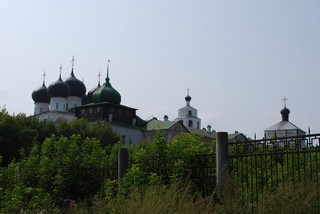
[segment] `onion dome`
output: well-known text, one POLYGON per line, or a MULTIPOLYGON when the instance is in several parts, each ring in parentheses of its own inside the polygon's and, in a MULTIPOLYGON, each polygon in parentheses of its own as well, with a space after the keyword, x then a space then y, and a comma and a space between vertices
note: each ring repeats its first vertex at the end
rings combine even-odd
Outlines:
POLYGON ((110 79, 107 77, 105 82, 102 87, 98 88, 92 95, 92 99, 94 103, 107 102, 119 105, 121 101, 121 96, 118 91, 114 89, 111 85, 109 81, 110 79))
POLYGON ((69 86, 69 85, 62 81, 61 76, 61 74, 60 73, 59 79, 56 81, 50 84, 48 88, 48 92, 51 98, 52 97, 62 97, 67 98, 70 94, 71 90, 69 86))
POLYGON ((109 65, 108 63, 107 71, 107 75, 106 82, 92 94, 92 99, 94 103, 108 102, 114 104, 119 105, 121 101, 121 96, 119 92, 113 88, 109 81, 110 81, 109 76, 109 65))
POLYGON ((70 96, 84 97, 82 96, 84 96, 86 92, 86 88, 83 82, 77 79, 74 74, 73 69, 72 67, 72 69, 71 76, 67 78, 64 82, 70 87, 70 96))
POLYGON ((185 98, 186 101, 189 102, 191 101, 191 96, 190 98, 189 93, 185 98))
POLYGON ((282 116, 282 121, 289 121, 289 117, 290 111, 288 108, 284 107, 280 112, 282 116))
POLYGON ((101 87, 100 82, 101 81, 99 81, 97 86, 90 90, 87 94, 86 98, 88 103, 93 103, 92 96, 95 91, 101 87))
POLYGON ((32 98, 35 102, 50 103, 50 97, 48 93, 47 88, 45 85, 45 84, 44 80, 42 86, 37 89, 35 89, 32 93, 32 98))

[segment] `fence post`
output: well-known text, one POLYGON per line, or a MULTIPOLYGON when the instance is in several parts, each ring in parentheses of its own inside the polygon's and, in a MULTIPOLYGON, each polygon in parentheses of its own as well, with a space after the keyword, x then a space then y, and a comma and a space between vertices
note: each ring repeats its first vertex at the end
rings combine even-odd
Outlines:
POLYGON ((217 132, 216 135, 216 159, 217 169, 216 167, 217 173, 217 185, 218 187, 222 187, 224 183, 228 168, 228 133, 226 132, 217 132))
POLYGON ((118 158, 118 181, 121 182, 119 181, 123 178, 128 167, 128 149, 126 148, 121 148, 119 149, 118 158))

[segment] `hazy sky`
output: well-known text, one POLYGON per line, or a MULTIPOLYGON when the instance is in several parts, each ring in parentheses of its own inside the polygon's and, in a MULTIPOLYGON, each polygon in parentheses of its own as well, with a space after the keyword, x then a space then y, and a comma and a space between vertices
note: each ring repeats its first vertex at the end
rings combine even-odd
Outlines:
POLYGON ((178 109, 185 105, 185 97, 189 87, 192 106, 198 109, 203 128, 210 124, 215 131, 242 132, 252 138, 255 132, 261 138, 264 129, 281 120, 280 111, 283 107, 282 97, 288 96, 287 106, 291 111, 289 120, 307 132, 309 126, 312 133, 320 133, 320 0, 280 0, 232 0, 192 0, 147 0, 143 1, 71 0, 59 1, 37 0, 0 0, 0 106, 5 106, 10 113, 20 113, 33 114, 34 105, 31 94, 34 89, 41 86, 43 70, 47 72, 46 81, 47 86, 58 79, 60 62, 63 66, 62 77, 66 78, 70 75, 72 55, 75 55, 75 74, 78 79, 84 79, 88 91, 97 85, 98 71, 102 73, 101 84, 106 76, 107 59, 110 59, 110 77, 113 87, 122 94, 121 104, 139 109, 136 113, 144 119, 154 116, 161 120, 165 114, 172 120, 177 117, 178 109))

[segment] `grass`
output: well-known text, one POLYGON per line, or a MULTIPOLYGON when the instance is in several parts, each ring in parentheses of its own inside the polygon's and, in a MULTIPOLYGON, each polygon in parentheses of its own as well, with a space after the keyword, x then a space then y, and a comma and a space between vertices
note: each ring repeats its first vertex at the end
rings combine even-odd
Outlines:
POLYGON ((274 190, 268 190, 263 192, 257 204, 254 205, 244 204, 239 192, 235 181, 231 176, 226 182, 224 187, 214 192, 211 196, 203 197, 196 193, 191 192, 192 189, 190 183, 184 183, 178 182, 174 183, 170 186, 158 185, 150 186, 146 188, 134 188, 127 197, 118 197, 108 200, 102 196, 94 198, 90 203, 83 201, 70 205, 67 212, 71 214, 76 213, 96 213, 125 214, 142 213, 140 214, 177 213, 189 214, 200 213, 254 213, 319 213, 319 209, 317 201, 317 186, 316 182, 311 181, 306 184, 302 182, 294 183, 289 182, 274 190))

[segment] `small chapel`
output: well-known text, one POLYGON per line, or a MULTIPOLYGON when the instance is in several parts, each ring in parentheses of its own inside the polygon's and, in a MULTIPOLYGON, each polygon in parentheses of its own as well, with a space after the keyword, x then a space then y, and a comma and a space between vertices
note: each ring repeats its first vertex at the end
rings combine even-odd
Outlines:
POLYGON ((265 139, 279 138, 284 137, 290 137, 301 136, 306 134, 306 132, 301 129, 297 126, 290 122, 289 119, 290 110, 286 107, 286 103, 287 99, 285 96, 283 100, 284 102, 284 108, 280 111, 282 118, 283 119, 279 122, 271 126, 264 130, 265 139))

